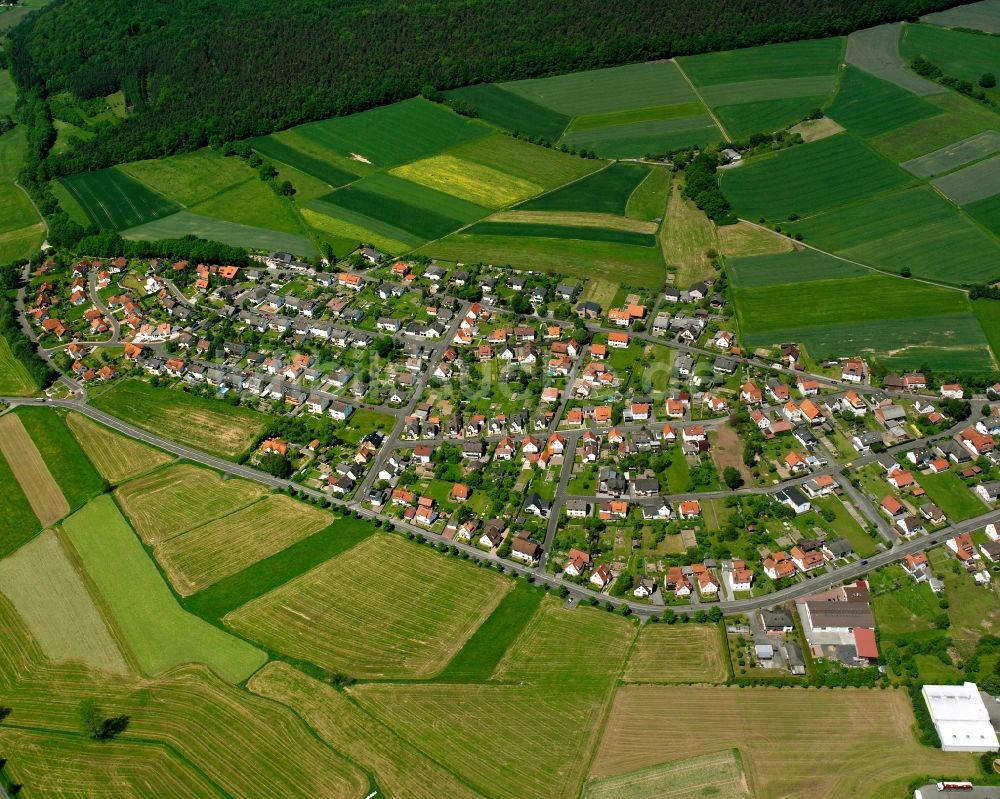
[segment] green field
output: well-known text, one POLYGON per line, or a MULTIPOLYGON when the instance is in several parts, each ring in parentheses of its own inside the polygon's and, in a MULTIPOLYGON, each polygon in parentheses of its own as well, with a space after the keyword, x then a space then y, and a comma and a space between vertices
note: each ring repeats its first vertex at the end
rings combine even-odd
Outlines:
POLYGON ((29 396, 37 391, 38 387, 20 361, 14 357, 5 338, 0 335, 0 395, 9 396, 29 396))
POLYGON ((725 171, 720 181, 725 194, 739 215, 755 221, 759 218, 783 220, 792 214, 804 216, 903 185, 913 178, 873 152, 850 134, 843 133, 828 138, 806 144, 748 163, 740 169, 725 171))
POLYGON ((869 142, 873 147, 891 159, 900 162, 911 160, 942 148, 946 148, 963 139, 998 128, 996 114, 978 103, 955 92, 924 97, 933 106, 941 109, 943 113, 923 119, 876 137, 869 142))
MULTIPOLYGON (((711 116, 701 110, 694 115, 678 118, 670 117, 634 122, 627 124, 572 129, 564 135, 562 142, 571 147, 593 150, 600 155, 613 158, 639 157, 648 154, 657 154, 688 146, 704 146, 720 142, 723 137, 711 116)), ((585 117, 579 119, 588 120, 592 118, 585 117)))
POLYGON ((996 360, 1000 363, 1000 310, 996 306, 995 302, 987 299, 972 300, 973 311, 983 330, 996 360))
POLYGON ((866 138, 872 137, 898 128, 924 118, 941 113, 940 109, 917 95, 889 82, 854 67, 848 67, 844 73, 838 93, 832 104, 825 110, 828 115, 852 132, 866 138))
POLYGON ((871 271, 861 266, 838 259, 817 250, 806 250, 757 256, 728 258, 726 262, 727 275, 732 286, 742 289, 781 284, 810 282, 816 280, 830 280, 836 278, 870 275, 871 271))
POLYGON ((41 529, 41 525, 34 513, 22 489, 4 456, 0 453, 0 517, 6 521, 0 528, 0 557, 8 555, 34 536, 41 529))
MULTIPOLYGON (((996 236, 1000 237, 1000 194, 970 204, 962 209, 996 236)), ((998 271, 994 270, 987 275, 986 280, 994 280, 999 276, 998 271)))
POLYGON ((847 63, 892 83, 915 94, 923 96, 947 93, 948 90, 917 75, 906 67, 900 52, 900 42, 903 26, 899 23, 883 25, 853 32, 849 35, 845 57, 847 63))
POLYGON ((521 205, 519 210, 587 212, 624 215, 631 195, 649 174, 650 168, 642 164, 617 162, 600 171, 521 205))
POLYGON ((940 12, 931 13, 921 17, 921 21, 941 26, 957 28, 968 28, 993 33, 1000 33, 1000 0, 981 0, 977 2, 940 12))
POLYGON ((181 391, 156 388, 145 382, 134 380, 117 381, 108 391, 92 398, 91 404, 112 415, 169 438, 226 458, 234 458, 250 446, 263 429, 267 419, 265 415, 245 408, 228 406, 218 401, 193 396, 181 391))
POLYGON ((927 178, 945 173, 1000 152, 1000 132, 989 130, 963 139, 914 159, 901 163, 902 167, 918 177, 927 178))
POLYGON ((360 215, 356 215, 332 205, 315 200, 311 200, 299 208, 304 220, 327 238, 333 237, 337 240, 349 243, 343 249, 346 255, 361 242, 370 243, 378 249, 391 254, 398 254, 407 250, 420 243, 419 239, 401 230, 392 228, 360 215), (378 227, 378 231, 372 229, 378 227))
POLYGON ((104 481, 66 426, 61 416, 52 410, 34 407, 25 407, 17 410, 17 415, 34 442, 54 479, 68 502, 71 509, 75 510, 104 490, 104 481))
POLYGON ((475 204, 481 207, 498 208, 506 206, 540 193, 544 187, 525 178, 512 175, 500 170, 458 157, 450 152, 396 167, 390 174, 475 204))
POLYGON ((485 221, 477 223, 466 229, 466 233, 473 235, 552 238, 607 242, 646 247, 656 247, 656 235, 630 231, 605 228, 524 222, 485 221))
POLYGON ((713 108, 716 114, 731 136, 738 139, 748 137, 755 133, 767 133, 775 131, 802 120, 813 111, 820 108, 827 101, 828 95, 807 95, 807 96, 752 102, 713 108))
POLYGON ((965 205, 990 198, 1000 192, 1000 154, 930 181, 933 186, 940 192, 957 204, 965 205))
POLYGON ((254 149, 265 157, 286 164, 335 188, 339 187, 356 180, 358 176, 327 160, 321 159, 297 149, 287 142, 272 135, 252 139, 251 143, 254 149))
POLYGON ((603 162, 595 159, 584 159, 559 152, 555 149, 540 147, 500 133, 494 133, 486 137, 464 144, 449 151, 449 155, 511 175, 519 177, 540 185, 547 190, 555 188, 595 171, 603 166, 603 162))
POLYGON ((181 663, 202 662, 229 682, 240 682, 267 661, 264 653, 182 610, 110 497, 103 495, 64 521, 64 529, 75 551, 146 675, 155 675, 181 663))
MULTIPOLYGON (((1000 38, 954 30, 919 23, 905 25, 900 49, 904 58, 910 60, 920 54, 940 68, 946 75, 970 81, 975 85, 984 72, 995 71, 1000 59, 1000 38)), ((987 95, 996 100, 1000 95, 996 88, 985 89, 987 95)))
POLYGON ((609 777, 588 780, 582 795, 583 799, 657 799, 668 795, 673 799, 697 799, 710 796, 723 796, 729 799, 749 799, 750 794, 737 749, 733 749, 684 759, 609 777))
POLYGON ((684 70, 697 87, 703 87, 740 82, 792 79, 808 76, 818 76, 831 75, 837 71, 843 50, 843 38, 825 38, 770 45, 681 57, 679 61, 684 70))
POLYGON ((118 231, 137 226, 167 216, 181 210, 180 204, 151 190, 117 168, 112 168, 91 172, 87 172, 60 178, 60 182, 81 206, 92 223, 104 229, 118 231))
POLYGON ((538 137, 554 142, 559 139, 570 120, 569 116, 558 112, 502 88, 494 84, 478 84, 446 92, 447 97, 466 102, 475 108, 481 118, 500 127, 529 136, 538 137))
POLYGON ((236 185, 257 177, 251 168, 237 157, 225 157, 215 150, 205 148, 194 152, 158 159, 133 162, 117 167, 123 172, 158 193, 188 207, 198 204, 236 185))
MULTIPOLYGON (((27 258, 37 253, 38 249, 44 238, 44 226, 23 192, 13 184, 21 167, 25 146, 26 127, 18 126, 0 137, 0 263, 27 258)), ((6 71, 0 71, 0 76, 7 76, 6 71)), ((0 96, 4 91, 0 85, 0 96)))
POLYGON ((921 474, 918 483, 925 489, 930 500, 943 510, 951 523, 965 520, 985 513, 988 509, 955 472, 949 470, 938 474, 921 474))
POLYGON ((626 206, 626 216, 631 219, 651 221, 659 221, 664 216, 669 196, 672 180, 672 173, 664 167, 658 167, 651 170, 648 176, 632 193, 626 206))

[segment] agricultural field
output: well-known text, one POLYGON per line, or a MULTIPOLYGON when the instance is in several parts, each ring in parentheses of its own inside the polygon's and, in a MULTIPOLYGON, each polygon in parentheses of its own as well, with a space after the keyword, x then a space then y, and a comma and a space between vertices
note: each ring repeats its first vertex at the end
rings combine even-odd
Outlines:
POLYGON ((657 239, 653 233, 585 225, 568 225, 543 222, 486 220, 473 225, 466 229, 466 234, 473 235, 543 238, 563 239, 605 242, 642 247, 654 247, 657 239))
POLYGON ((48 468, 45 461, 17 415, 7 414, 0 418, 0 453, 5 459, 12 473, 38 521, 45 528, 69 513, 70 506, 48 468))
MULTIPOLYGON (((995 195, 989 198, 972 203, 962 209, 974 219, 989 230, 996 236, 1000 237, 1000 195, 995 195)), ((985 279, 992 280, 997 276, 994 271, 985 279)))
POLYGON ((7 396, 29 396, 37 392, 38 387, 20 361, 13 356, 8 343, 4 337, 0 335, 0 395, 7 396))
POLYGON ((223 517, 164 539, 155 548, 156 557, 174 588, 182 596, 189 596, 270 556, 328 526, 334 520, 330 513, 296 501, 286 496, 270 496, 223 517))
POLYGON ((588 780, 582 795, 583 799, 656 799, 668 795, 673 799, 697 799, 708 796, 723 796, 729 799, 751 799, 738 750, 726 750, 672 762, 615 776, 588 780))
POLYGON ((116 498, 135 530, 147 544, 155 546, 170 538, 237 511, 258 501, 268 493, 259 483, 238 479, 223 479, 217 472, 194 465, 182 464, 158 470, 150 474, 125 483, 115 493, 116 498))
POLYGON ((727 276, 733 288, 744 289, 783 284, 799 284, 819 280, 827 281, 838 278, 845 278, 872 275, 871 269, 831 256, 818 250, 804 249, 784 253, 732 258, 727 259, 727 276))
POLYGON ((984 299, 972 300, 973 311, 983 330, 996 360, 1000 363, 1000 313, 993 301, 984 299))
POLYGON ((0 529, 0 557, 10 554, 41 530, 41 525, 3 452, 0 447, 0 516, 7 521, 0 529))
POLYGON ((543 187, 524 178, 507 174, 491 167, 464 160, 451 154, 446 153, 404 165, 391 170, 390 174, 487 208, 498 208, 516 203, 541 192, 543 187))
POLYGON ((729 654, 724 650, 720 629, 715 625, 647 625, 641 632, 627 663, 623 677, 626 682, 639 683, 721 683, 727 680, 729 673, 726 663, 729 654))
POLYGON ((136 240, 153 241, 190 235, 217 241, 235 246, 269 250, 278 249, 304 255, 316 255, 315 245, 303 235, 241 224, 185 211, 179 212, 122 231, 123 237, 136 240))
POLYGON ((122 380, 116 382, 110 389, 91 399, 91 404, 103 411, 174 440, 206 451, 223 458, 235 458, 251 445, 263 429, 266 417, 258 412, 244 408, 228 406, 216 401, 192 396, 183 392, 156 388, 142 381, 122 380))
POLYGON ((170 462, 173 456, 118 433, 78 413, 69 413, 65 420, 66 425, 102 478, 114 484, 146 472, 170 462))
POLYGON ((708 252, 719 248, 719 229, 689 200, 683 196, 680 182, 676 180, 670 192, 666 215, 659 232, 660 246, 667 269, 675 272, 674 286, 686 288, 692 283, 712 274, 713 270, 708 252))
POLYGON ((440 670, 499 603, 511 584, 497 575, 472 568, 468 564, 442 559, 438 554, 392 536, 376 535, 364 540, 354 548, 230 613, 225 620, 232 629, 271 648, 323 667, 362 677, 428 677, 440 670))
POLYGON ((180 204, 151 190, 121 170, 114 167, 93 172, 81 173, 61 178, 59 182, 80 205, 92 223, 103 229, 118 231, 133 227, 168 216, 181 210, 180 204))
POLYGON ((494 84, 477 84, 445 92, 448 98, 460 100, 473 106, 481 118, 502 128, 518 133, 551 141, 558 140, 566 128, 571 117, 539 104, 494 84))
MULTIPOLYGON (((900 47, 903 57, 909 61, 918 55, 922 55, 938 67, 947 75, 969 81, 976 85, 983 73, 994 71, 1000 57, 1000 39, 994 36, 983 35, 918 23, 905 25, 900 47)), ((996 100, 1000 95, 996 87, 984 89, 985 93, 996 100)))
MULTIPOLYGON (((20 168, 26 144, 25 127, 19 126, 0 136, 0 263, 5 263, 18 259, 30 257, 36 253, 44 237, 44 226, 24 193, 13 184, 20 168)), ((3 83, 9 73, 0 69, 0 107, 5 103, 3 83)), ((1 109, 0 113, 10 113, 1 109)))
POLYGON ((894 161, 905 162, 952 145, 960 141, 997 128, 996 114, 978 103, 955 92, 924 97, 926 101, 940 109, 942 113, 909 124, 871 139, 868 144, 894 161))
POLYGON ((518 210, 603 213, 621 216, 625 215, 629 199, 650 172, 650 167, 643 164, 617 162, 600 171, 521 205, 518 210))
POLYGON ((927 178, 940 175, 1000 152, 1000 131, 989 130, 960 140, 949 145, 900 164, 905 169, 918 177, 927 178))
POLYGON ((921 21, 940 26, 956 28, 967 28, 992 33, 1000 33, 1000 0, 981 0, 980 1, 939 12, 932 13, 921 17, 921 21))
POLYGON ((659 222, 665 214, 666 208, 672 183, 672 173, 666 167, 654 167, 643 182, 633 191, 626 206, 626 217, 630 219, 659 222))
POLYGON ((921 77, 907 68, 900 50, 900 40, 904 29, 901 23, 893 23, 857 31, 848 36, 845 57, 847 63, 886 81, 893 83, 901 88, 921 96, 948 93, 947 89, 921 77))
MULTIPOLYGON (((602 213, 510 210, 497 213, 481 223, 477 223, 476 227, 496 222, 525 224, 529 226, 546 225, 554 228, 590 228, 646 234, 655 234, 659 227, 656 222, 602 213)), ((562 236, 569 239, 574 236, 562 236)))
POLYGON ((180 664, 195 662, 204 663, 225 680, 234 683, 243 681, 268 659, 263 652, 181 609, 110 496, 103 495, 64 521, 63 526, 69 541, 115 623, 127 642, 144 674, 154 676, 180 664))
POLYGON ((590 776, 608 777, 725 749, 738 748, 754 795, 808 799, 832 799, 886 795, 879 790, 925 773, 971 774, 975 767, 972 755, 942 752, 918 745, 912 733, 914 721, 908 697, 899 690, 844 689, 840 690, 708 687, 630 686, 619 689, 590 776), (822 753, 823 768, 817 769, 817 751, 822 753), (634 734, 637 727, 646 731, 641 737, 634 734), (881 752, 878 758, 870 758, 871 751, 881 752))
POLYGON ((82 579, 75 569, 55 532, 48 530, 23 546, 14 554, 0 561, 0 584, 3 594, 17 611, 49 660, 60 662, 80 662, 106 674, 123 675, 129 673, 129 668, 101 613, 90 596, 82 579))
POLYGON ((957 204, 962 206, 986 199, 1000 193, 1000 156, 996 155, 989 158, 930 181, 936 189, 957 204))
POLYGON ((257 174, 239 157, 225 157, 215 150, 205 148, 197 151, 164 158, 127 163, 118 167, 121 171, 155 192, 169 198, 186 207, 193 206, 248 180, 257 180, 257 174))
POLYGON ((826 110, 827 114, 850 131, 866 139, 940 113, 940 109, 921 97, 890 82, 853 67, 848 67, 844 74, 837 94, 833 102, 826 110))
POLYGON ((719 252, 728 259, 738 257, 756 256, 791 252, 794 248, 793 242, 789 239, 765 228, 756 226, 751 223, 742 221, 732 225, 726 225, 718 228, 719 252))
POLYGON ((356 180, 358 176, 328 159, 324 160, 298 148, 289 139, 295 137, 293 133, 283 138, 276 134, 252 139, 251 143, 254 149, 263 156, 291 167, 304 174, 319 180, 331 188, 337 188, 356 180))

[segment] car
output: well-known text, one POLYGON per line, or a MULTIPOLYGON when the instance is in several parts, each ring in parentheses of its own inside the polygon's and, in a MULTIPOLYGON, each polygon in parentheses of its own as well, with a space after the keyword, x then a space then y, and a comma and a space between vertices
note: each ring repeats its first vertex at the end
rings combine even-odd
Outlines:
POLYGON ((867 559, 861 561, 861 565, 863 565, 864 566, 869 564, 869 562, 867 559))

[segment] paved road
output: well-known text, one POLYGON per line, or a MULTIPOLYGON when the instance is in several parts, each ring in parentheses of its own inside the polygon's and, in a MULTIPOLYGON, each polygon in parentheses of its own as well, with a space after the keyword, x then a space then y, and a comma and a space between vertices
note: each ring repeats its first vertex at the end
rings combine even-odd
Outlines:
POLYGON ((108 344, 117 344, 120 339, 120 328, 118 320, 114 317, 109 309, 100 297, 97 285, 97 269, 90 269, 88 289, 91 301, 101 312, 108 321, 111 326, 112 336, 108 344))

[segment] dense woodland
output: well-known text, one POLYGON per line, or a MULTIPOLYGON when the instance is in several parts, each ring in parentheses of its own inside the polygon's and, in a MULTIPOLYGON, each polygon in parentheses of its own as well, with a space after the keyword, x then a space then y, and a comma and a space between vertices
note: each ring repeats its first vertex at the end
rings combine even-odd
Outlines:
POLYGON ((79 146, 76 152, 30 164, 40 179, 193 149, 207 144, 262 134, 310 120, 351 112, 417 95, 425 84, 446 88, 486 81, 521 78, 684 54, 836 34, 955 5, 953 0, 705 0, 572 0, 439 0, 433 3, 410 0, 155 0, 58 0, 11 32, 7 55, 14 78, 24 94, 34 91, 41 97, 67 88, 84 100, 122 89, 135 112, 126 122, 79 146))

